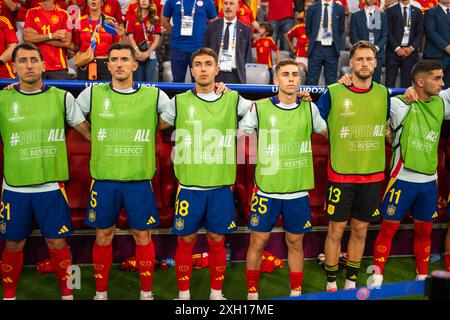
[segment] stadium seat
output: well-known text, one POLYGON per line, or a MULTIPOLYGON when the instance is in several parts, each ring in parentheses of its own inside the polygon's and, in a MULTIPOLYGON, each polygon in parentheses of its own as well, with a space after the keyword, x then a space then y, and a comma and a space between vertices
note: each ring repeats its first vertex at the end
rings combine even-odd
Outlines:
POLYGON ((325 84, 325 79, 324 70, 322 67, 321 71, 318 84, 320 86, 324 86, 325 84))
POLYGON ((301 85, 305 85, 306 83, 307 76, 305 71, 299 68, 300 70, 301 81, 300 83, 301 85))
POLYGON ((171 155, 172 153, 172 146, 164 141, 163 134, 162 132, 158 132, 156 139, 156 148, 158 163, 158 171, 154 180, 158 179, 159 187, 159 192, 155 194, 157 201, 160 218, 161 222, 159 227, 166 228, 171 227, 174 214, 174 202, 177 184, 173 168, 173 164, 171 155))
POLYGON ((344 41, 344 48, 347 50, 351 50, 349 49, 353 46, 352 45, 350 41, 350 37, 347 35, 346 34, 344 41))
POLYGON ((163 64, 163 72, 162 77, 163 77, 162 81, 165 82, 172 82, 173 80, 173 78, 171 68, 171 61, 164 61, 163 64))
MULTIPOLYGON (((171 66, 171 61, 164 61, 163 64, 163 70, 162 81, 165 82, 173 82, 173 78, 171 66)), ((185 79, 185 83, 191 83, 192 81, 192 77, 191 79, 189 68, 187 68, 186 73, 185 79)), ((157 76, 158 75, 154 76, 157 77, 157 76)))
POLYGON ((89 165, 90 157, 90 143, 83 138, 78 132, 73 129, 68 129, 66 138, 67 144, 69 167, 69 181, 65 182, 65 186, 69 202, 69 206, 71 213, 72 222, 74 229, 78 229, 87 228, 84 224, 84 218, 86 213, 86 209, 88 204, 89 194, 92 179, 90 175, 89 165))
POLYGON ((342 77, 345 74, 353 72, 352 71, 352 70, 350 66, 343 66, 340 70, 340 76, 338 77, 342 77))
MULTIPOLYGON (((282 60, 288 58, 289 58, 289 53, 290 55, 289 51, 285 50, 280 50, 280 59, 282 60)), ((275 61, 276 63, 276 60, 275 61)))
POLYGON ((268 68, 268 66, 263 64, 259 64, 247 63, 246 66, 246 83, 249 84, 269 84, 270 80, 270 76, 268 68))
POLYGON ((253 47, 251 49, 252 62, 256 63, 257 61, 257 54, 256 49, 257 48, 253 47))
MULTIPOLYGON (((280 60, 282 60, 288 58, 289 58, 289 51, 284 50, 280 50, 280 60)), ((272 55, 273 67, 275 67, 277 63, 276 53, 273 51, 272 50, 272 55)))
POLYGON ((253 191, 256 156, 257 140, 256 133, 254 132, 250 135, 244 135, 239 137, 237 141, 237 153, 239 156, 237 163, 237 170, 235 188, 238 198, 238 208, 241 210, 240 214, 247 222, 250 216, 250 211, 251 199, 253 191))
POLYGON ((185 83, 192 83, 192 78, 189 66, 188 66, 186 70, 185 81, 185 83))
POLYGON ((446 165, 446 159, 449 155, 449 153, 445 151, 449 148, 446 144, 445 139, 441 139, 440 145, 438 153, 438 166, 437 170, 438 176, 438 203, 439 211, 438 222, 446 222, 446 215, 447 201, 449 197, 450 189, 450 173, 446 165))
POLYGON ((309 192, 310 203, 312 219, 312 225, 314 226, 327 225, 328 221, 323 212, 325 204, 325 198, 327 193, 328 185, 327 167, 329 156, 329 149, 328 140, 320 134, 313 134, 312 139, 312 147, 314 170, 315 188, 309 192))
POLYGON ((349 51, 341 50, 338 64, 338 77, 340 78, 343 74, 347 72, 347 68, 344 72, 343 68, 345 67, 348 67, 349 65, 350 54, 349 51))
POLYGON ((380 82, 381 80, 380 84, 385 85, 386 72, 386 68, 384 67, 382 67, 381 79, 380 82))

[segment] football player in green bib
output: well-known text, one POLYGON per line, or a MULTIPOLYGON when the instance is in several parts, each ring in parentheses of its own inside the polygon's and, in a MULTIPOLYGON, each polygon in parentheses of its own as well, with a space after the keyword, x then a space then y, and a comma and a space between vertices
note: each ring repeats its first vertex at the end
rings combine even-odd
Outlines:
POLYGON ((3 141, 4 171, 0 215, 0 237, 6 240, 2 256, 0 269, 5 300, 15 300, 17 286, 23 263, 23 250, 27 237, 32 231, 33 218, 37 222, 49 249, 51 263, 53 267, 60 287, 63 300, 73 300, 72 289, 68 287, 67 283, 71 273, 68 269, 72 263, 71 255, 65 239, 72 233, 72 228, 68 201, 63 182, 69 179, 69 174, 65 134, 66 123, 82 134, 85 138, 90 139, 89 126, 80 110, 76 106, 75 100, 71 93, 43 84, 42 77, 45 67, 41 52, 34 44, 23 43, 14 48, 12 55, 14 68, 19 78, 19 83, 10 90, 0 90, 0 133, 3 141))
MULTIPOLYGON (((385 192, 384 198, 380 210, 383 217, 383 222, 375 243, 374 254, 374 265, 378 267, 375 274, 372 278, 372 285, 377 287, 382 284, 384 268, 390 253, 392 240, 404 217, 410 210, 414 220, 414 242, 413 249, 416 260, 416 280, 424 280, 427 276, 431 242, 432 223, 437 217, 438 204, 437 181, 438 149, 442 122, 450 119, 450 90, 441 91, 444 85, 443 79, 444 75, 440 63, 432 60, 422 60, 415 65, 412 71, 414 87, 407 92, 408 98, 402 95, 391 98, 391 105, 390 120, 394 135, 390 180, 385 192), (417 94, 417 98, 411 100, 412 91, 417 94), (415 100, 410 105, 405 102, 415 100)), ((447 253, 450 248, 446 246, 447 253)))
POLYGON ((155 134, 158 122, 158 114, 170 100, 164 92, 156 88, 143 86, 138 87, 133 82, 133 73, 138 66, 133 48, 129 44, 117 43, 111 46, 108 56, 108 68, 112 75, 112 82, 90 87, 81 92, 77 99, 77 103, 84 114, 90 115, 92 135, 90 166, 92 181, 85 223, 89 226, 96 228, 96 238, 93 251, 94 274, 96 286, 95 300, 106 300, 109 274, 113 258, 112 242, 115 231, 115 226, 122 207, 125 208, 136 245, 136 259, 141 282, 140 300, 153 300, 152 283, 155 260, 155 251, 150 229, 159 225, 159 216, 151 184, 151 180, 156 172, 155 147, 155 134))
POLYGON ((225 235, 237 229, 234 201, 231 186, 235 182, 236 172, 236 133, 239 116, 243 116, 250 107, 252 102, 242 98, 235 90, 220 94, 215 92, 215 77, 219 71, 217 56, 210 48, 200 48, 192 54, 192 65, 191 72, 195 80, 195 89, 177 95, 172 99, 170 107, 162 111, 160 125, 161 129, 175 126, 174 168, 179 184, 175 205, 175 214, 172 232, 179 236, 175 259, 175 267, 180 300, 190 300, 190 282, 192 270, 192 252, 197 236, 198 229, 203 226, 207 231, 211 287, 210 299, 215 300, 225 299, 222 294, 222 288, 226 267, 225 235))
POLYGON ((326 138, 328 133, 325 121, 321 118, 318 108, 314 103, 301 100, 297 97, 297 90, 300 84, 300 73, 297 63, 294 59, 284 59, 276 66, 275 71, 274 83, 278 85, 279 91, 277 96, 257 101, 240 122, 239 128, 247 133, 251 133, 256 129, 258 137, 258 152, 255 176, 255 187, 251 203, 251 212, 249 227, 251 231, 250 244, 247 253, 247 267, 246 274, 249 300, 259 299, 258 286, 262 253, 270 237, 270 233, 282 213, 283 220, 283 228, 286 232, 285 237, 288 250, 288 256, 291 296, 300 296, 303 278, 303 235, 311 230, 311 216, 309 203, 308 190, 314 189, 314 176, 311 137, 314 132, 323 134, 326 138))
POLYGON ((352 70, 351 78, 354 82, 348 86, 338 83, 329 86, 319 99, 318 106, 322 117, 327 121, 330 144, 330 156, 328 166, 328 175, 329 185, 325 213, 330 221, 325 246, 325 269, 327 277, 327 291, 337 291, 336 281, 342 236, 350 218, 350 237, 348 245, 348 258, 346 278, 344 289, 350 289, 355 288, 361 259, 364 251, 367 231, 370 222, 380 218, 378 207, 381 190, 381 185, 384 180, 385 160, 385 141, 386 125, 389 115, 389 94, 387 88, 372 81, 372 77, 376 64, 376 47, 368 41, 359 41, 350 49, 350 66, 352 70))
MULTIPOLYGON (((195 89, 176 95, 171 101, 169 108, 161 112, 160 129, 176 126, 175 135, 174 162, 175 174, 179 184, 175 205, 175 214, 172 232, 179 236, 175 259, 175 268, 180 300, 190 300, 190 282, 192 271, 192 252, 199 228, 204 227, 207 231, 207 238, 209 249, 209 262, 211 289, 210 300, 224 300, 222 289, 226 267, 225 235, 237 230, 235 208, 231 185, 235 183, 236 173, 236 131, 239 117, 243 117, 251 107, 252 102, 243 98, 235 91, 227 91, 222 94, 215 90, 215 78, 219 71, 217 54, 209 48, 201 48, 193 52, 191 73, 195 80, 195 89)), ((310 95, 300 92, 298 96, 308 99, 310 95)))

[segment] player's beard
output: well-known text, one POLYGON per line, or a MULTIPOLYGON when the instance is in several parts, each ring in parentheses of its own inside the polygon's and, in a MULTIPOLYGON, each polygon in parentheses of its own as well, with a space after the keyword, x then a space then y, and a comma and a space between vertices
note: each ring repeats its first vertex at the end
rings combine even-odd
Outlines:
POLYGON ((427 95, 432 96, 438 96, 441 91, 441 89, 437 90, 436 89, 434 93, 433 91, 426 88, 424 89, 426 90, 424 90, 427 95))
POLYGON ((362 74, 361 72, 357 71, 354 70, 354 72, 355 76, 362 80, 366 80, 372 77, 374 73, 374 68, 372 71, 367 74, 362 74))

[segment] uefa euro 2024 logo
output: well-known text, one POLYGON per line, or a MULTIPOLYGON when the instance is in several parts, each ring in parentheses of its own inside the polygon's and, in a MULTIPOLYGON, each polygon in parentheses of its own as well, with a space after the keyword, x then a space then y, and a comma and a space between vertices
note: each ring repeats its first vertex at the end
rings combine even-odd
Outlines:
POLYGON ((24 119, 24 117, 22 116, 20 116, 20 107, 19 102, 15 101, 14 101, 11 106, 11 107, 13 114, 11 118, 9 118, 9 121, 18 121, 24 119))

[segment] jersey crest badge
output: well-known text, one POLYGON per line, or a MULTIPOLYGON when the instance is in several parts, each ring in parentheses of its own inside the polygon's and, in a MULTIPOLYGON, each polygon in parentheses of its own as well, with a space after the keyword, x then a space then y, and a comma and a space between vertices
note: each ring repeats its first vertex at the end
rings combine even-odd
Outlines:
POLYGON ((259 224, 259 218, 257 214, 253 214, 255 215, 252 215, 251 220, 251 225, 255 227, 259 224))
POLYGON ((335 211, 335 206, 331 204, 328 204, 327 211, 329 215, 333 215, 335 211))
POLYGON ((91 209, 89 212, 88 217, 89 221, 91 222, 95 222, 96 218, 96 213, 95 211, 91 209))
POLYGON ((184 220, 181 218, 177 218, 179 219, 176 219, 175 223, 175 227, 177 230, 181 230, 184 229, 184 220))
POLYGON ((392 216, 394 215, 396 211, 396 207, 393 205, 389 205, 387 209, 387 214, 388 216, 392 216))
POLYGON ((58 24, 59 22, 59 17, 56 15, 52 15, 51 20, 52 24, 58 24))

